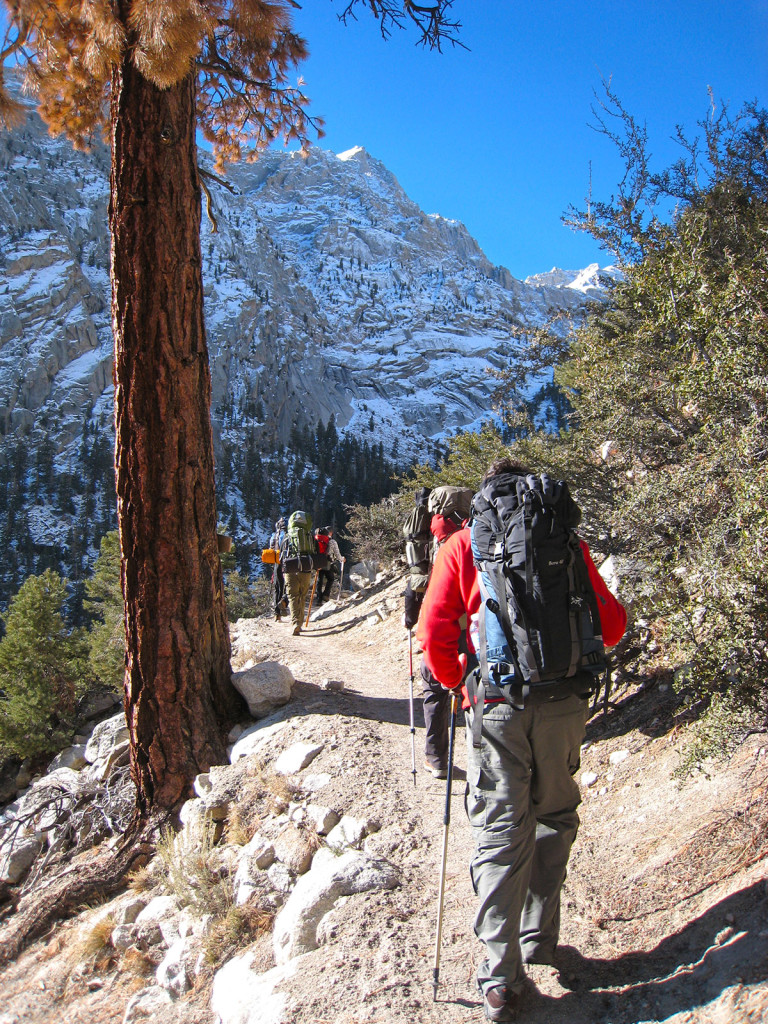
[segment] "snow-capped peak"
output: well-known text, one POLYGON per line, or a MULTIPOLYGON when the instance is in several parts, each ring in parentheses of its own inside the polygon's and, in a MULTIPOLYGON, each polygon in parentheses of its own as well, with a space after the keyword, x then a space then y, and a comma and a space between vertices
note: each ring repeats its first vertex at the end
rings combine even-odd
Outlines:
POLYGON ((337 154, 337 159, 345 162, 366 155, 366 152, 364 148, 360 146, 355 146, 341 153, 337 154))

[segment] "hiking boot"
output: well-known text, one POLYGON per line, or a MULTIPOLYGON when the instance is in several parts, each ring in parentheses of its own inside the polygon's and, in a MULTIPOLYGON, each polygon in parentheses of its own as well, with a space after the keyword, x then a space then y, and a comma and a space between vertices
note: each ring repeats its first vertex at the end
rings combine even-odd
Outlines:
POLYGON ((485 1017, 489 1020, 495 1022, 505 1022, 514 1021, 517 1017, 519 998, 517 994, 509 991, 506 986, 497 986, 486 990, 483 1005, 485 1017))
POLYGON ((447 779, 447 767, 434 766, 429 762, 425 760, 424 769, 431 773, 434 778, 439 779, 447 779))
POLYGON ((278 610, 275 614, 275 621, 279 621, 278 622, 282 620, 282 613, 278 610))
POLYGON ((298 625, 294 627, 293 631, 293 635, 296 636, 301 634, 301 627, 298 625))

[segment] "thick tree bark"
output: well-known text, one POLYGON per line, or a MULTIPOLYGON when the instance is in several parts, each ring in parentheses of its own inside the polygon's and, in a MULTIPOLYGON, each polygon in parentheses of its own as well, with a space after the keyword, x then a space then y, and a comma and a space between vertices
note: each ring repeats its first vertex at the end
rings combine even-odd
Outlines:
POLYGON ((195 143, 195 76, 162 91, 140 76, 127 58, 114 73, 112 95, 112 166, 110 207, 112 304, 115 356, 116 475, 127 642, 125 705, 131 738, 132 768, 141 811, 175 807, 188 796, 194 775, 225 759, 224 732, 243 706, 231 683, 229 639, 216 534, 213 451, 210 418, 210 376, 203 318, 203 293, 200 242, 200 196, 195 143))

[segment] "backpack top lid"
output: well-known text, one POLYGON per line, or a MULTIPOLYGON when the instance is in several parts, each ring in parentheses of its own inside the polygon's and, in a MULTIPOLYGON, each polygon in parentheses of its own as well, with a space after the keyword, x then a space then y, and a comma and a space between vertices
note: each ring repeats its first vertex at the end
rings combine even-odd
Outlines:
POLYGON ((546 474, 522 476, 506 473, 490 478, 472 500, 472 549, 476 560, 502 560, 506 544, 501 542, 509 528, 510 516, 527 505, 531 516, 533 529, 552 529, 554 520, 562 531, 571 531, 581 522, 581 510, 570 494, 567 482, 553 479, 546 474))
POLYGON ((288 547, 296 554, 311 553, 316 550, 314 539, 312 533, 312 522, 310 514, 302 510, 296 510, 288 519, 287 535, 288 547))
POLYGON ((460 487, 451 485, 443 485, 432 490, 428 500, 428 509, 430 513, 439 515, 459 526, 469 518, 472 504, 473 492, 471 488, 460 487))

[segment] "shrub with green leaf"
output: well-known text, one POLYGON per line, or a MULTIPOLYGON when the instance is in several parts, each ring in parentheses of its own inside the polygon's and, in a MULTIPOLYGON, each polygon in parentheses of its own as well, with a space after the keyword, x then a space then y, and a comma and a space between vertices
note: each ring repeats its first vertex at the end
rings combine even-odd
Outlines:
MULTIPOLYGON (((511 446, 516 457, 568 477, 585 512, 584 531, 596 530, 610 549, 631 554, 641 564, 643 588, 639 607, 654 619, 670 666, 685 666, 683 689, 690 701, 713 706, 712 728, 723 740, 723 709, 732 706, 735 724, 743 707, 764 708, 768 660, 768 590, 764 581, 768 527, 768 112, 748 104, 736 117, 713 108, 694 139, 677 130, 682 155, 669 169, 652 171, 645 132, 608 88, 598 114, 598 126, 626 159, 626 172, 615 197, 570 214, 571 225, 589 232, 613 251, 623 274, 605 305, 594 307, 584 326, 572 333, 567 347, 558 339, 530 350, 527 369, 533 375, 545 368, 534 351, 555 359, 554 382, 571 410, 557 435, 535 430, 519 397, 524 390, 512 372, 505 396, 517 396, 512 408, 518 440, 511 446)), ((711 734, 703 745, 714 750, 711 734)))
POLYGON ((381 563, 394 560, 403 552, 402 524, 409 510, 408 499, 404 491, 390 496, 371 506, 355 505, 347 506, 348 519, 345 531, 351 544, 353 561, 375 561, 381 563))
POLYGON ((61 613, 67 595, 65 583, 56 572, 49 570, 39 576, 29 577, 12 600, 4 618, 5 634, 0 644, 0 748, 23 758, 56 752, 72 740, 77 699, 87 688, 87 642, 83 630, 68 628, 61 613))
POLYGON ((644 561, 670 661, 689 664, 688 685, 696 696, 727 691, 740 702, 761 703, 768 669, 768 590, 764 581, 768 531, 768 148, 768 112, 748 106, 734 119, 724 110, 700 123, 701 137, 690 141, 678 130, 683 155, 672 168, 653 174, 648 165, 644 132, 609 93, 609 107, 629 161, 623 191, 611 204, 597 205, 580 222, 598 238, 612 243, 625 273, 608 306, 590 318, 555 377, 575 409, 569 450, 580 465, 596 464, 614 501, 609 514, 614 531, 644 561))

